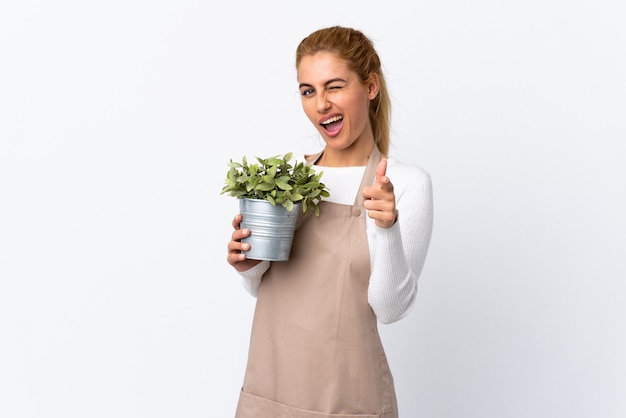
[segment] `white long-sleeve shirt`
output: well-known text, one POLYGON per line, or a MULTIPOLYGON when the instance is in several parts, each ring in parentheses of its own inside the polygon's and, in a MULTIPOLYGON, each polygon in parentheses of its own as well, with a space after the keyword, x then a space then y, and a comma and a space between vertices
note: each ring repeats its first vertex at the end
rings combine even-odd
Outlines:
MULTIPOLYGON (((403 319, 414 306, 417 290, 417 283, 426 258, 432 232, 433 218, 433 199, 430 175, 421 168, 414 165, 404 164, 390 156, 386 173, 394 187, 399 220, 391 227, 386 229, 378 227, 372 218, 366 217, 366 230, 370 255, 371 273, 368 289, 368 302, 380 322, 387 324, 403 319)), ((316 166, 316 171, 323 171, 322 182, 329 188, 330 196, 326 201, 340 204, 353 205, 359 186, 366 167, 336 167, 316 166)), ((254 267, 244 272, 240 273, 243 285, 252 296, 257 297, 263 274, 269 269, 270 261, 263 261, 254 267)), ((301 158, 295 161, 305 161, 301 158)))

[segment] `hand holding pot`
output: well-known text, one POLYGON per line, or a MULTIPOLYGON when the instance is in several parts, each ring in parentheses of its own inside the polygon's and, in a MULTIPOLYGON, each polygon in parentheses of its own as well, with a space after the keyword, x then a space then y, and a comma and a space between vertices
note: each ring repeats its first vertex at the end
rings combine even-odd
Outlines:
POLYGON ((363 191, 363 195, 365 199, 364 206, 368 211, 368 216, 375 220, 376 225, 381 228, 389 228, 394 225, 397 219, 397 212, 395 202, 394 186, 386 175, 387 159, 382 159, 377 167, 375 180, 373 186, 364 187, 363 191))
POLYGON ((232 224, 234 231, 228 244, 227 262, 240 272, 245 271, 253 267, 261 262, 260 260, 256 260, 248 259, 243 251, 249 250, 251 245, 240 241, 251 234, 249 229, 241 229, 240 224, 243 216, 239 214, 233 219, 232 224))

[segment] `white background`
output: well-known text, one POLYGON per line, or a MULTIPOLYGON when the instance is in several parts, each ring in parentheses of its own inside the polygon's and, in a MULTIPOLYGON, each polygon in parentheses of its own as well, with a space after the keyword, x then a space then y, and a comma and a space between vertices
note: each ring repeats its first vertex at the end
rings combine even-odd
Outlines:
POLYGON ((435 225, 430 252, 422 275, 417 306, 405 320, 380 328, 396 381, 402 418, 626 417, 626 243, 626 4, 621 0, 440 1, 402 2, 358 1, 278 2, 124 1, 92 2, 63 0, 2 2, 0 19, 0 417, 88 417, 232 417, 244 371, 254 299, 245 293, 224 258, 236 201, 220 194, 229 158, 317 150, 321 143, 300 108, 293 58, 297 43, 312 30, 335 24, 358 27, 373 39, 383 60, 394 105, 392 155, 430 171, 435 192, 435 225))

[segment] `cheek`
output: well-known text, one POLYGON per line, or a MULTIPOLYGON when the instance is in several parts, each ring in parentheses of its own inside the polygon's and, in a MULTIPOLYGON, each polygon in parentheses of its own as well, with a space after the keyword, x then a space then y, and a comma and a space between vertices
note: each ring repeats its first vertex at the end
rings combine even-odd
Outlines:
POLYGON ((364 120, 368 120, 369 116, 369 100, 362 100, 362 98, 355 98, 346 103, 346 107, 352 110, 352 118, 360 123, 364 120))

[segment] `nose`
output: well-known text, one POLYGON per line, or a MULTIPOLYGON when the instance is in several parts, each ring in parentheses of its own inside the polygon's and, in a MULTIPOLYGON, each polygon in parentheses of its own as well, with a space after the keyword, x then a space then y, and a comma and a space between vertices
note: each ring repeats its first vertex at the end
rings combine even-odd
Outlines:
POLYGON ((317 94, 317 101, 316 105, 318 114, 319 113, 324 113, 331 107, 331 103, 328 100, 326 91, 321 94, 317 94))

